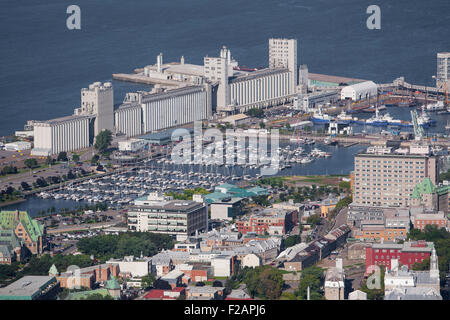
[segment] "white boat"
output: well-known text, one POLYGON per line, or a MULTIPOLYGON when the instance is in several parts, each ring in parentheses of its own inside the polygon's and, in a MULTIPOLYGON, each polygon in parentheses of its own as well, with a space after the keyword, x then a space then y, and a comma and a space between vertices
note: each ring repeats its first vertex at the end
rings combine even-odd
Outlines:
POLYGON ((440 111, 445 109, 445 106, 443 101, 436 101, 438 102, 426 105, 426 110, 429 111, 440 111))

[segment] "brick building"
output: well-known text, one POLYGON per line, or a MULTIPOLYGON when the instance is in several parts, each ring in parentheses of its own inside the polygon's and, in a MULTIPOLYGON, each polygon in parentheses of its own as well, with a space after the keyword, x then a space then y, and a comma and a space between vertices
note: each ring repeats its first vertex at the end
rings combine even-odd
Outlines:
POLYGON ((266 233, 274 235, 282 235, 289 231, 293 226, 297 224, 297 218, 298 214, 297 211, 287 211, 282 209, 272 208, 268 208, 259 214, 254 214, 240 219, 236 221, 236 227, 240 233, 244 234, 252 232, 258 235, 261 235, 266 233))
POLYGON ((420 241, 412 241, 401 244, 391 243, 384 243, 374 244, 366 248, 366 269, 372 265, 384 266, 390 268, 391 259, 397 259, 401 265, 405 265, 409 268, 415 263, 420 263, 424 260, 430 257, 434 244, 431 242, 420 241))

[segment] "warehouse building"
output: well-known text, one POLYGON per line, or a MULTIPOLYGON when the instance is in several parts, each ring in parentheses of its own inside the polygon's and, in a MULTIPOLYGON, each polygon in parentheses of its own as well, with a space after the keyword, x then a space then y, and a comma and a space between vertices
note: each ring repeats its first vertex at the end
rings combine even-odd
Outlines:
POLYGON ((90 129, 93 117, 72 115, 45 121, 36 121, 34 125, 34 135, 35 133, 34 147, 31 154, 38 156, 47 156, 64 151, 71 151, 89 147, 92 142, 93 138, 90 134, 90 129))
POLYGON ((375 97, 377 94, 377 85, 372 81, 367 81, 355 84, 344 87, 341 91, 341 100, 350 99, 356 101, 367 99, 371 97, 375 97))
POLYGON ((207 119, 211 114, 210 101, 209 85, 204 86, 192 86, 174 89, 159 93, 146 95, 142 97, 142 124, 144 133, 157 131, 193 122, 197 120, 207 119))
POLYGON ((71 151, 89 147, 93 142, 95 136, 103 130, 109 130, 114 133, 114 121, 113 88, 110 82, 103 83, 95 82, 88 87, 81 89, 81 107, 74 110, 74 114, 69 116, 43 121, 33 121, 34 139, 34 148, 30 154, 40 156, 47 156, 61 152, 71 151))

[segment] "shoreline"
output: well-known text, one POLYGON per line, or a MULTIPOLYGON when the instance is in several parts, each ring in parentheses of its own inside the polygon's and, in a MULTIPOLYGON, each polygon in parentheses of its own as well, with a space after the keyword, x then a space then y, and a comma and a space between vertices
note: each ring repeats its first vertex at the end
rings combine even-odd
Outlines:
POLYGON ((28 200, 25 198, 21 198, 23 199, 19 199, 11 201, 4 203, 0 203, 0 208, 6 207, 10 205, 18 204, 19 203, 25 202, 28 200))

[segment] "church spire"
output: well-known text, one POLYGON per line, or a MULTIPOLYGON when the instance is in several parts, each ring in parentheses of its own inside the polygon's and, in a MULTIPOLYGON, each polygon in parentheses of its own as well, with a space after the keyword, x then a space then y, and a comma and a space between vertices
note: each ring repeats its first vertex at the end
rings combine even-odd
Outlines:
POLYGON ((439 274, 438 259, 435 248, 434 249, 433 247, 432 252, 430 259, 430 277, 435 278, 439 278, 439 274))

